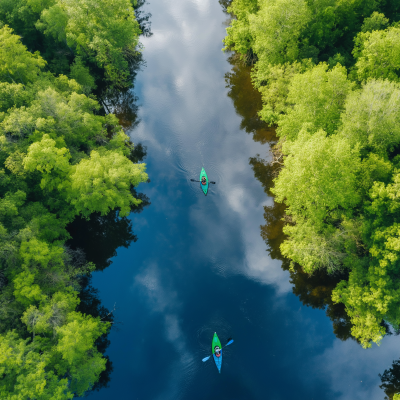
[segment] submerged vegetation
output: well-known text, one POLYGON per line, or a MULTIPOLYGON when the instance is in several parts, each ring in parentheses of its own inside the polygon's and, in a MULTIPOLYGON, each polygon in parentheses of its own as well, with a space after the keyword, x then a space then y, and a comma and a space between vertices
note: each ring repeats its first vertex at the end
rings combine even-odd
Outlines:
MULTIPOLYGON (((112 318, 99 304, 95 294, 89 285, 91 272, 97 267, 82 252, 69 242, 70 234, 81 225, 70 225, 74 220, 96 220, 109 216, 116 224, 130 226, 124 217, 148 200, 137 194, 134 187, 148 179, 144 164, 138 162, 140 157, 114 115, 103 112, 92 90, 99 86, 126 88, 130 86, 131 62, 137 51, 140 28, 135 16, 133 3, 129 0, 78 0, 57 1, 8 0, 0 2, 0 394, 0 398, 67 399, 82 395, 95 386, 108 361, 100 351, 107 341, 104 336, 110 329, 112 318)), ((117 245, 127 245, 136 237, 128 231, 117 245)))
POLYGON ((397 331, 400 323, 400 200, 400 73, 400 5, 397 1, 342 0, 233 0, 227 9, 233 16, 225 41, 225 50, 235 50, 246 63, 252 65, 252 82, 262 95, 261 119, 270 125, 277 126, 278 141, 274 147, 272 157, 276 175, 272 189, 276 201, 285 204, 284 232, 287 238, 280 244, 281 252, 293 262, 291 268, 294 275, 298 264, 306 274, 314 274, 324 269, 337 281, 332 292, 332 302, 343 305, 351 323, 351 334, 365 347, 370 347, 372 342, 379 343, 391 326, 397 331))

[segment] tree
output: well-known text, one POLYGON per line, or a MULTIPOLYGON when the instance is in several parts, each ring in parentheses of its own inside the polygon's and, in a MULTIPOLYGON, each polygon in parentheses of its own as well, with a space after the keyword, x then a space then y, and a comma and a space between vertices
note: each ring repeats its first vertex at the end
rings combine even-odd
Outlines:
POLYGON ((254 86, 259 90, 262 96, 263 107, 259 114, 261 119, 270 125, 277 124, 280 116, 286 112, 293 104, 288 101, 289 87, 294 75, 303 73, 308 69, 312 68, 313 64, 309 61, 297 62, 273 65, 262 63, 257 63, 254 67, 252 73, 252 78, 254 86))
POLYGON ((336 131, 340 121, 340 116, 344 108, 345 100, 347 96, 355 85, 347 79, 346 69, 339 65, 328 71, 328 64, 322 63, 301 74, 294 75, 289 86, 289 91, 287 99, 287 103, 295 105, 292 107, 288 107, 286 114, 280 115, 279 122, 278 135, 284 137, 289 140, 294 140, 302 128, 306 123, 309 131, 316 131, 322 129, 328 134, 332 134, 336 131))
POLYGON ((140 203, 140 200, 135 199, 130 192, 131 186, 136 186, 141 182, 145 182, 148 178, 145 172, 145 164, 139 164, 135 165, 126 158, 120 154, 112 152, 107 152, 102 156, 96 151, 92 151, 90 158, 82 160, 77 165, 72 167, 67 188, 67 199, 75 208, 78 212, 87 217, 92 213, 97 211, 104 215, 114 208, 119 207, 121 216, 125 216, 130 213, 131 205, 136 205, 140 203))
POLYGON ((285 165, 275 182, 274 193, 278 202, 284 201, 288 206, 287 213, 295 219, 305 218, 311 221, 318 227, 329 214, 333 212, 346 213, 359 203, 360 199, 356 186, 356 175, 360 167, 360 161, 357 149, 352 149, 347 140, 336 135, 328 137, 326 133, 321 130, 312 135, 304 130, 299 135, 296 141, 292 142, 288 141, 283 144, 283 152, 286 156, 285 165))
POLYGON ((228 6, 227 11, 234 14, 237 18, 232 20, 231 26, 227 28, 227 35, 223 41, 225 45, 224 50, 234 50, 243 56, 251 50, 253 45, 253 37, 250 29, 249 18, 248 20, 249 15, 254 14, 258 11, 258 0, 238 0, 233 2, 228 6))
POLYGON ((384 17, 386 16, 385 15, 381 13, 374 11, 370 17, 365 18, 363 24, 361 28, 361 32, 370 32, 374 31, 383 30, 388 27, 389 23, 389 19, 384 17))
POLYGON ((388 79, 392 81, 398 82, 400 78, 398 72, 400 68, 400 28, 396 27, 392 27, 385 30, 377 30, 370 32, 363 32, 358 35, 355 41, 355 47, 353 53, 357 61, 355 65, 358 79, 363 82, 369 78, 382 79, 388 79))
POLYGON ((26 47, 22 44, 17 36, 13 34, 13 30, 6 25, 0 29, 0 80, 10 83, 20 83, 25 85, 36 80, 40 71, 47 63, 40 57, 38 53, 33 54, 27 51, 26 47))
POLYGON ((115 0, 111 2, 104 0, 57 0, 55 4, 42 12, 40 21, 35 25, 47 35, 51 35, 59 41, 66 41, 69 46, 75 49, 79 55, 93 59, 100 67, 104 68, 109 81, 118 86, 125 86, 128 75, 126 59, 134 55, 140 32, 139 24, 137 23, 132 5, 129 0, 115 0))
POLYGON ((266 1, 260 2, 260 8, 257 14, 249 14, 250 30, 253 37, 253 48, 259 59, 259 62, 273 64, 281 64, 287 62, 292 62, 296 60, 299 54, 299 39, 311 18, 311 12, 304 0, 277 0, 273 1, 266 1))
POLYGON ((44 134, 40 142, 35 142, 29 147, 27 156, 23 159, 24 168, 31 172, 36 170, 42 173, 41 188, 50 191, 56 189, 60 190, 71 168, 69 162, 70 156, 69 151, 65 147, 61 148, 56 148, 56 142, 46 134, 44 134))
POLYGON ((346 100, 345 109, 341 117, 341 126, 339 130, 341 136, 347 138, 353 147, 358 144, 365 151, 372 150, 382 155, 387 155, 400 141, 400 115, 399 111, 400 103, 400 84, 386 80, 370 80, 360 89, 349 94, 346 100))

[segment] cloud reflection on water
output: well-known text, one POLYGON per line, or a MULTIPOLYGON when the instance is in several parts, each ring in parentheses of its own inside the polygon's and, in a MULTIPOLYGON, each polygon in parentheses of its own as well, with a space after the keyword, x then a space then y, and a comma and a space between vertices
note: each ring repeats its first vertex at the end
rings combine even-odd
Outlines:
MULTIPOLYGON (((141 105, 139 110, 140 124, 130 132, 133 142, 142 142, 148 146, 147 164, 151 183, 143 189, 153 202, 146 213, 133 217, 133 222, 145 218, 147 223, 133 224, 139 241, 126 252, 120 251, 114 262, 119 275, 118 290, 111 294, 126 308, 120 313, 125 322, 124 336, 113 335, 112 347, 119 360, 112 396, 105 397, 152 399, 202 399, 216 397, 232 400, 234 394, 239 399, 289 398, 310 399, 311 394, 327 394, 325 398, 347 400, 346 384, 340 381, 344 373, 353 384, 352 393, 365 393, 365 400, 375 400, 376 390, 366 393, 356 381, 359 371, 368 368, 363 351, 354 341, 343 342, 333 337, 331 325, 323 310, 302 306, 298 298, 292 295, 291 277, 279 258, 272 258, 260 233, 265 206, 273 206, 248 161, 258 154, 267 155, 272 132, 261 125, 252 110, 244 118, 235 111, 231 100, 245 103, 249 100, 228 92, 224 74, 232 69, 221 50, 225 18, 217 2, 179 0, 172 2, 161 0, 150 4, 154 36, 143 39, 146 68, 139 74, 136 89, 141 105), (225 341, 230 334, 238 339, 236 350, 228 350, 222 376, 215 374, 215 366, 203 364, 199 361, 206 355, 213 330, 217 330, 225 341), (205 198, 197 184, 190 182, 190 178, 197 178, 203 164, 211 180, 217 181, 205 198), (245 347, 250 336, 259 349, 256 359, 245 347), (351 371, 343 369, 347 362, 351 362, 351 371)), ((379 381, 376 371, 383 372, 379 362, 369 373, 370 387, 376 388, 379 381)), ((113 276, 110 268, 103 274, 103 293, 107 293, 107 278, 113 276)), ((389 353, 388 349, 381 356, 385 361, 389 353)), ((392 339, 385 346, 395 346, 392 339)))

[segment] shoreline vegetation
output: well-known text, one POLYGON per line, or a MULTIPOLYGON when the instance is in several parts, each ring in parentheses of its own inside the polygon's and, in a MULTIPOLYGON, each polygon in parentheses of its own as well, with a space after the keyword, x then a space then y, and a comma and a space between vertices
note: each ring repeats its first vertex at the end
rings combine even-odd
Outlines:
POLYGON ((114 317, 102 307, 96 316, 82 312, 80 292, 85 290, 96 265, 87 261, 81 250, 68 247, 67 242, 71 237, 67 227, 77 218, 89 220, 93 216, 111 215, 114 221, 143 206, 142 201, 135 188, 148 180, 145 164, 138 162, 138 154, 115 115, 103 111, 99 101, 107 109, 101 96, 104 91, 130 89, 134 67, 140 51, 139 34, 148 33, 145 15, 141 26, 135 16, 136 0, 4 0, 0 7, 0 398, 37 399, 69 399, 83 395, 95 386, 108 361, 99 349, 104 347, 114 317))
POLYGON ((271 190, 276 201, 285 205, 284 232, 287 237, 280 246, 282 254, 291 260, 291 269, 300 268, 309 275, 323 269, 333 275, 349 277, 340 281, 332 291, 333 302, 344 306, 352 325, 351 334, 365 349, 380 341, 392 329, 398 333, 400 321, 400 73, 400 5, 394 0, 373 1, 367 0, 232 0, 223 4, 232 18, 224 43, 224 50, 234 50, 247 65, 252 65, 252 84, 262 95, 261 120, 277 128, 278 141, 272 150, 271 163, 280 168, 271 190))

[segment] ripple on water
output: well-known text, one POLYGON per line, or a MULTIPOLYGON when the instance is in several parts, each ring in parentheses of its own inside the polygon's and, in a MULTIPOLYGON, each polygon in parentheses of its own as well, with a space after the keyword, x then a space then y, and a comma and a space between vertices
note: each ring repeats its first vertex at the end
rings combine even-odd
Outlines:
POLYGON ((211 268, 215 274, 225 278, 231 275, 232 275, 232 269, 230 265, 223 260, 213 256, 209 258, 212 266, 211 268))
MULTIPOLYGON (((210 140, 215 136, 215 131, 218 130, 218 126, 207 126, 200 132, 196 129, 190 131, 186 131, 179 120, 175 120, 173 125, 170 127, 174 133, 170 138, 166 146, 167 157, 173 162, 174 167, 182 177, 186 179, 191 191, 196 197, 200 196, 204 196, 198 185, 190 181, 190 179, 199 179, 199 174, 202 167, 204 167, 210 180, 215 182, 220 186, 224 180, 223 171, 217 166, 221 163, 210 155, 216 152, 210 152, 207 146, 214 141, 210 140)), ((214 195, 215 191, 215 186, 211 184, 208 195, 214 195)), ((200 120, 198 124, 194 126, 201 126, 200 120)))
MULTIPOLYGON (((214 314, 209 321, 197 330, 197 339, 199 351, 199 362, 203 364, 202 368, 206 370, 207 377, 215 375, 215 366, 213 360, 210 360, 204 363, 201 360, 205 357, 211 355, 211 344, 214 332, 216 332, 221 342, 221 346, 225 346, 229 339, 231 339, 233 335, 232 328, 226 319, 219 315, 214 314)), ((224 353, 223 366, 229 364, 228 360, 229 360, 230 351, 229 346, 224 348, 223 353, 224 353)))

